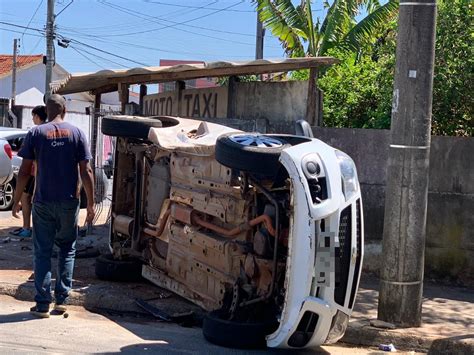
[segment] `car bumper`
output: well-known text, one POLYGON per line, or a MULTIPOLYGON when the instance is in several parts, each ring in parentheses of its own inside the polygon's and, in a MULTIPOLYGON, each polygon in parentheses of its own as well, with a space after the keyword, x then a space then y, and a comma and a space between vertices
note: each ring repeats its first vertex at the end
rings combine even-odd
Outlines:
POLYGON ((340 169, 334 153, 334 149, 319 141, 313 142, 292 147, 284 151, 281 156, 281 162, 288 172, 291 180, 292 192, 291 206, 293 211, 290 223, 289 247, 285 279, 285 298, 280 318, 279 328, 273 333, 267 336, 268 347, 293 348, 316 347, 326 342, 334 342, 343 336, 352 310, 359 281, 363 252, 363 227, 360 191, 347 202, 342 192, 340 169), (313 204, 309 185, 301 168, 304 157, 307 152, 317 152, 326 175, 328 195, 325 200, 313 204))

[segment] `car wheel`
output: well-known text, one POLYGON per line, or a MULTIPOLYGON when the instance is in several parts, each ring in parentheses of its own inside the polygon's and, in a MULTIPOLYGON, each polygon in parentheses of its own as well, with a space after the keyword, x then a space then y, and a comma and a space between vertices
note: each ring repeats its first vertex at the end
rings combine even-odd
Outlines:
POLYGON ((210 342, 222 346, 234 348, 244 348, 248 349, 253 348, 261 348, 266 347, 266 341, 265 337, 276 329, 277 325, 277 322, 241 322, 222 319, 220 311, 212 311, 205 316, 203 323, 203 336, 210 342))
POLYGON ((2 186, 0 193, 0 211, 5 211, 11 209, 13 204, 13 199, 14 195, 15 187, 13 180, 12 180, 2 186))
POLYGON ((135 282, 141 280, 141 274, 142 264, 138 259, 126 258, 119 260, 113 258, 112 254, 104 254, 96 258, 95 267, 95 273, 98 278, 102 280, 109 281, 135 282))
POLYGON ((217 140, 215 151, 216 160, 223 165, 235 169, 248 172, 266 175, 273 175, 278 171, 279 165, 279 158, 282 150, 291 146, 283 139, 279 137, 259 134, 257 133, 233 133, 221 135, 217 140))
POLYGON ((161 116, 151 117, 125 116, 111 116, 102 118, 101 128, 102 133, 109 136, 133 138, 146 139, 148 138, 149 129, 153 127, 157 128, 177 125, 179 122, 171 117, 159 117, 161 116))

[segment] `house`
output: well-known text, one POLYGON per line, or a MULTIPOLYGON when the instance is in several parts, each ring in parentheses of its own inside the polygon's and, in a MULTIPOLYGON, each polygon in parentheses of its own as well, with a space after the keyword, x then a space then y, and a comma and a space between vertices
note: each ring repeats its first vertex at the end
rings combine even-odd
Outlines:
MULTIPOLYGON (((17 62, 15 110, 14 111, 19 121, 8 124, 21 128, 27 129, 33 126, 31 115, 31 109, 37 105, 44 104, 43 99, 45 88, 46 67, 43 62, 43 54, 37 54, 35 55, 17 55, 17 62)), ((79 127, 88 135, 90 131, 90 117, 85 110, 93 106, 94 97, 87 92, 64 95, 66 100, 67 120, 79 127)), ((13 55, 0 55, 0 98, 10 98, 12 85, 12 71, 13 55)), ((108 112, 113 111, 120 111, 121 107, 117 92, 113 92, 101 95, 101 109, 108 112)), ((70 74, 60 65, 57 63, 53 66, 52 81, 63 79, 70 74)), ((130 93, 130 102, 138 102, 139 98, 139 94, 130 93)), ((5 99, 2 104, 5 105, 5 99)))
MULTIPOLYGON (((34 55, 17 55, 17 62, 15 106, 13 112, 13 116, 8 113, 9 103, 12 92, 12 71, 13 55, 0 55, 0 125, 29 129, 33 126, 31 111, 35 106, 44 104, 43 100, 45 88, 46 67, 43 62, 43 54, 34 55)), ((91 116, 87 113, 94 104, 94 97, 87 92, 65 95, 67 115, 66 120, 84 131, 91 142, 91 116)), ((117 112, 122 110, 117 91, 101 95, 101 111, 108 112, 117 112)), ((107 158, 107 154, 111 149, 110 137, 106 137, 99 134, 95 143, 99 147, 98 151, 99 162, 107 158)), ((56 63, 53 68, 52 81, 66 78, 69 74, 62 66, 56 63)), ((139 103, 139 93, 130 92, 129 101, 139 103)))
MULTIPOLYGON (((197 78, 199 79, 187 80, 186 83, 186 87, 190 89, 191 88, 207 88, 214 87, 218 86, 216 78, 197 78)), ((204 64, 204 61, 182 60, 160 59, 160 66, 170 66, 190 64, 204 64)), ((159 92, 171 91, 175 89, 175 84, 176 83, 172 82, 159 83, 159 92)))

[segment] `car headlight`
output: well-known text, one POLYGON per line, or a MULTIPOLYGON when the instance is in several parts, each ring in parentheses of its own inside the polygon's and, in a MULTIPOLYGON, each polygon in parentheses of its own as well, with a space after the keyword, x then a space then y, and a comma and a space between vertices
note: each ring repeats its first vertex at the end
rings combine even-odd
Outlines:
POLYGON ((351 158, 346 154, 341 151, 336 150, 336 156, 338 160, 342 178, 342 185, 343 191, 346 201, 350 199, 358 192, 358 188, 359 184, 356 169, 355 164, 351 158))

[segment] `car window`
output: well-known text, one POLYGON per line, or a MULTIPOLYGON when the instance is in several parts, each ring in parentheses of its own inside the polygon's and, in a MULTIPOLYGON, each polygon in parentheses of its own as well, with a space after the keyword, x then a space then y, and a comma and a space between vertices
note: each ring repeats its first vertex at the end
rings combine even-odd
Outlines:
POLYGON ((25 136, 26 135, 14 135, 16 136, 11 136, 7 138, 6 138, 11 147, 12 151, 14 152, 18 152, 20 149, 23 143, 25 136))

